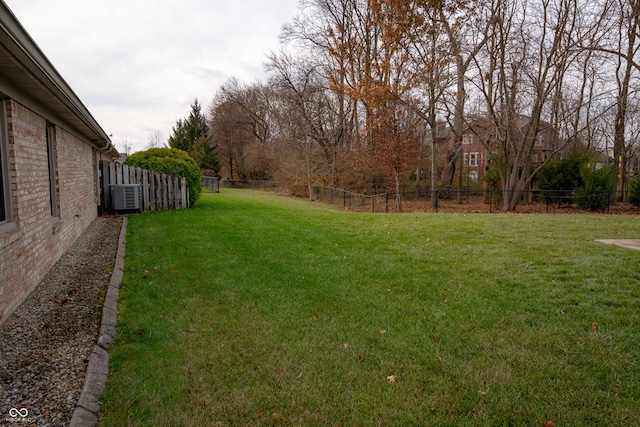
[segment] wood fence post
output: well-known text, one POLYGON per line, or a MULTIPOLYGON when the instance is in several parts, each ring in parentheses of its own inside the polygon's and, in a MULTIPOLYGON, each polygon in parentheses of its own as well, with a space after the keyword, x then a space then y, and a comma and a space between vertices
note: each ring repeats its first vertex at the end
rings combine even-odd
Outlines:
POLYGON ((141 174, 142 194, 144 210, 150 210, 149 203, 149 190, 148 171, 144 170, 141 170, 141 174))
POLYGON ((162 200, 162 209, 164 210, 168 209, 168 201, 167 182, 167 178, 166 174, 161 174, 161 180, 162 200))

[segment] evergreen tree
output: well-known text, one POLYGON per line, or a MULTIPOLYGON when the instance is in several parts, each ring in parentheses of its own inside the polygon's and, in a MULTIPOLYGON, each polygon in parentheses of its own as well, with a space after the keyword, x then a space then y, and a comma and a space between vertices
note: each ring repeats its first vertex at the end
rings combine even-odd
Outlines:
POLYGON ((180 119, 173 128, 173 134, 169 137, 168 142, 170 148, 174 148, 179 149, 183 151, 189 152, 191 148, 192 144, 189 142, 189 138, 187 136, 187 122, 180 119))
POLYGON ((191 106, 191 111, 188 118, 179 120, 173 128, 173 134, 169 137, 168 142, 170 147, 186 151, 196 162, 201 169, 212 169, 217 174, 220 169, 220 165, 216 151, 216 147, 212 147, 205 116, 202 114, 200 105, 196 99, 191 106))
POLYGON ((220 165, 215 148, 211 145, 210 141, 201 136, 197 139, 193 148, 190 154, 202 170, 213 170, 217 174, 219 173, 220 165))

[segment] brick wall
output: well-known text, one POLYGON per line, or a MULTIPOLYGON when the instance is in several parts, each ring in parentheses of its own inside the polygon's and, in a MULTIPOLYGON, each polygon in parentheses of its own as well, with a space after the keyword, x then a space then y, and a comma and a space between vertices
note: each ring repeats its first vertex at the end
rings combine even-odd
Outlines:
POLYGON ((54 156, 57 168, 57 217, 51 217, 50 188, 46 133, 47 123, 44 118, 13 100, 7 100, 8 149, 12 187, 11 195, 15 227, 0 233, 0 325, 10 314, 33 290, 48 271, 97 216, 97 197, 96 193, 95 152, 93 148, 59 126, 55 126, 54 156))

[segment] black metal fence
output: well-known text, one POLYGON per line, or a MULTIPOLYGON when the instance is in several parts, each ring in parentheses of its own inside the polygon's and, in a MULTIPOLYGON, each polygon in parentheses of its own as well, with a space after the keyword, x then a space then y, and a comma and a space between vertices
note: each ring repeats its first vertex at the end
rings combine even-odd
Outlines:
MULTIPOLYGON (((608 191, 585 190, 563 191, 548 191, 530 190, 505 192, 501 190, 490 189, 484 190, 465 190, 444 189, 435 191, 425 190, 400 191, 400 203, 403 211, 442 212, 458 212, 489 213, 503 211, 503 197, 511 199, 515 196, 518 202, 516 211, 527 212, 565 212, 571 210, 582 210, 609 213, 614 205, 620 211, 631 213, 640 213, 640 208, 625 204, 615 203, 620 193, 608 191)), ((375 194, 363 194, 347 190, 328 187, 316 186, 314 190, 314 200, 351 210, 376 213, 399 212, 398 193, 387 191, 375 194)))
POLYGON ((313 187, 314 195, 314 200, 325 203, 342 207, 346 209, 357 211, 380 212, 388 212, 389 193, 381 193, 368 195, 345 190, 328 187, 316 186, 313 187))
POLYGON ((220 182, 220 187, 225 188, 248 189, 266 191, 270 191, 277 192, 282 191, 286 188, 282 183, 275 181, 245 180, 247 179, 222 179, 220 182))
MULTIPOLYGON (((400 190, 400 204, 403 212, 454 212, 487 213, 504 211, 503 202, 504 197, 512 199, 514 194, 518 201, 516 211, 538 213, 569 212, 582 210, 609 213, 613 210, 622 213, 640 213, 640 208, 624 203, 615 203, 622 194, 609 191, 584 190, 556 191, 527 190, 506 192, 494 189, 466 189, 442 188, 435 191, 407 186, 400 190)), ((312 189, 312 200, 359 212, 386 213, 399 212, 398 194, 382 187, 369 187, 350 190, 315 185, 312 189)), ((250 189, 285 193, 287 189, 285 183, 274 181, 244 180, 237 179, 223 179, 217 182, 217 191, 222 188, 250 189)), ((205 185, 203 176, 203 189, 205 185)))
POLYGON ((207 189, 215 192, 219 192, 220 188, 220 182, 218 177, 205 176, 201 176, 201 186, 203 189, 207 189))

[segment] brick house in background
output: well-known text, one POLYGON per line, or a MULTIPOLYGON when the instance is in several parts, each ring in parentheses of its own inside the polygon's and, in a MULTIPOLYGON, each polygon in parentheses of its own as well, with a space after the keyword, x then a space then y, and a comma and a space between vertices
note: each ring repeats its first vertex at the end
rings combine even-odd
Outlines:
POLYGON ((27 33, 7 6, 0 0, 0 325, 33 290, 49 270, 98 215, 99 196, 98 161, 116 159, 118 154, 107 135, 27 33))
MULTIPOLYGON (((498 151, 497 146, 498 141, 495 124, 490 120, 482 116, 468 117, 468 123, 463 132, 461 147, 462 155, 463 179, 464 183, 480 183, 489 169, 493 158, 498 151)), ((533 164, 538 165, 546 161, 553 151, 558 139, 556 133, 548 123, 542 122, 539 129, 533 149, 533 164)), ((453 145, 454 135, 452 129, 443 123, 439 126, 438 137, 439 152, 446 152, 453 145)), ((529 117, 521 116, 519 126, 519 136, 524 140, 529 120, 529 117)))

